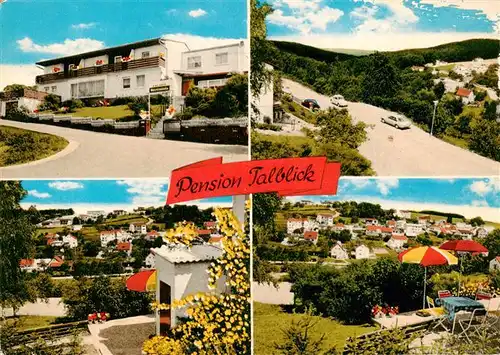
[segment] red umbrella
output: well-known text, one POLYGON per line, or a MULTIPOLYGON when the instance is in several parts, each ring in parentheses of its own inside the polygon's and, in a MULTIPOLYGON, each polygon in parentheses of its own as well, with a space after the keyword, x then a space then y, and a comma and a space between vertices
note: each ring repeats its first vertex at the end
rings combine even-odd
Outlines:
POLYGON ((141 271, 129 277, 126 282, 126 286, 128 290, 142 292, 146 292, 155 290, 156 286, 156 270, 144 270, 146 271, 141 271))
POLYGON ((481 244, 473 240, 452 240, 446 242, 440 246, 440 249, 458 251, 456 252, 487 253, 489 250, 481 244))
MULTIPOLYGON (((488 253, 488 249, 481 244, 473 240, 452 240, 444 243, 440 248, 446 250, 452 250, 458 252, 469 252, 473 254, 478 253, 488 253)), ((460 278, 459 276, 458 293, 460 295, 460 278)), ((459 268, 461 274, 461 262, 459 268)))

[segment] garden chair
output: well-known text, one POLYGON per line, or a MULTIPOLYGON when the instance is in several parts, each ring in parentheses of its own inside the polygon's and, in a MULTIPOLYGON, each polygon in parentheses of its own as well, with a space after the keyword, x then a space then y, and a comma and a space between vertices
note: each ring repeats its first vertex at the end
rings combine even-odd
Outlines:
POLYGON ((434 301, 431 297, 427 296, 426 297, 428 308, 436 308, 435 302, 434 301))
POLYGON ((476 291, 475 300, 479 301, 484 300, 484 301, 488 301, 486 305, 485 306, 486 309, 488 309, 489 303, 493 297, 492 294, 489 293, 481 290, 476 291))
POLYGON ((448 332, 449 328, 447 324, 449 320, 448 321, 448 316, 445 311, 443 307, 434 307, 428 312, 435 317, 436 317, 436 323, 434 327, 432 327, 432 331, 438 328, 442 328, 446 331, 448 332))
POLYGON ((455 315, 454 324, 454 330, 456 322, 458 322, 460 329, 460 333, 458 334, 458 338, 463 337, 470 343, 472 343, 470 336, 471 332, 475 332, 479 334, 480 330, 485 328, 487 319, 486 315, 487 313, 486 309, 476 309, 472 312, 459 312, 455 315))

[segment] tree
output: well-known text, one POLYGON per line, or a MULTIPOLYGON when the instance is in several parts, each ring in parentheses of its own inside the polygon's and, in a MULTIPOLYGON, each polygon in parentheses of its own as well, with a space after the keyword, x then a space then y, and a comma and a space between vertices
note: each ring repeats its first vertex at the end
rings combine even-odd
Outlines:
POLYGON ((259 225, 268 225, 274 227, 274 221, 275 215, 278 211, 281 206, 282 199, 279 195, 272 193, 266 194, 257 194, 253 195, 253 223, 259 225))
POLYGON ((0 250, 4 252, 0 252, 0 306, 5 307, 13 307, 14 311, 25 302, 31 299, 26 283, 26 274, 21 270, 20 265, 21 259, 30 257, 33 252, 33 239, 35 228, 30 222, 29 217, 21 208, 20 202, 27 194, 19 181, 0 181, 0 250))
POLYGON ((490 121, 495 121, 497 118, 497 105, 499 105, 499 103, 494 101, 486 101, 484 104, 484 108, 483 113, 482 115, 483 119, 490 121))
POLYGON ((72 223, 74 224, 72 225, 77 225, 81 224, 81 221, 80 220, 76 215, 73 219, 72 223))
POLYGON ((15 93, 21 95, 23 94, 24 90, 25 89, 36 90, 36 86, 29 86, 21 84, 10 84, 6 86, 5 86, 3 90, 5 92, 15 93))
POLYGON ((478 121, 474 127, 473 127, 469 146, 471 150, 476 152, 481 155, 491 158, 497 161, 500 161, 500 123, 493 121, 483 120, 478 121))
POLYGON ((83 255, 86 257, 95 257, 98 255, 100 248, 100 242, 98 241, 85 241, 83 245, 83 255))
POLYGON ((433 88, 434 93, 437 99, 440 100, 446 91, 444 83, 441 81, 439 81, 433 88))
POLYGON ((485 224, 484 220, 479 216, 474 218, 473 217, 470 221, 470 224, 473 226, 481 226, 485 224))
POLYGON ((387 98, 394 97, 400 86, 398 72, 394 66, 390 61, 389 57, 385 54, 378 52, 371 56, 370 57, 370 61, 363 82, 363 96, 365 101, 369 103, 373 101, 373 97, 378 96, 382 96, 387 98))

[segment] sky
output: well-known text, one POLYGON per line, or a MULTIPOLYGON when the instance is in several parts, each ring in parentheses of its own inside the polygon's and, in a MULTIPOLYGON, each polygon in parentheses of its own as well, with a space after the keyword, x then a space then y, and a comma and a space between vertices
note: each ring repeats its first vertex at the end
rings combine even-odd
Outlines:
MULTIPOLYGON (((124 180, 28 180, 22 181, 22 186, 29 194, 20 202, 24 209, 34 204, 38 209, 61 208, 73 208, 76 213, 85 213, 90 210, 103 210, 107 212, 117 209, 131 211, 135 208, 140 207, 161 206, 165 205, 168 188, 168 179, 128 179, 124 180)), ((183 203, 190 205, 197 205, 201 208, 206 208, 214 206, 227 207, 232 205, 232 197, 222 197, 193 201, 183 203)))
POLYGON ((269 38, 298 42, 322 48, 378 50, 379 51, 429 47, 445 43, 473 38, 499 38, 500 5, 498 0, 330 0, 267 0, 275 8, 273 13, 267 17, 268 33, 269 38))
POLYGON ((451 212, 461 214, 468 218, 479 216, 486 220, 494 222, 500 222, 500 178, 462 178, 452 179, 446 178, 438 179, 386 178, 340 178, 337 196, 301 196, 289 197, 291 201, 310 200, 317 202, 326 200, 335 201, 350 201, 378 203, 384 208, 420 210, 436 210, 442 212, 451 212))
POLYGON ((0 4, 0 89, 14 81, 27 84, 34 84, 34 77, 38 72, 34 64, 38 60, 78 53, 163 36, 187 42, 192 49, 214 46, 247 38, 247 0, 187 0, 183 1, 99 0, 9 0, 0 4))

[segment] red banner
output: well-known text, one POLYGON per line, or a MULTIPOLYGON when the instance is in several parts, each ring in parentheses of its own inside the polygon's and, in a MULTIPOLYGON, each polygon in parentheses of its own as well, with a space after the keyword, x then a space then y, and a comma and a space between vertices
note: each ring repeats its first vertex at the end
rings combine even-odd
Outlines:
POLYGON ((255 193, 277 192, 282 196, 323 194, 334 195, 337 191, 338 181, 340 177, 340 163, 326 163, 326 157, 308 157, 306 158, 291 158, 247 161, 222 164, 222 158, 215 158, 188 165, 172 171, 167 200, 168 204, 213 197, 239 195, 255 193))

